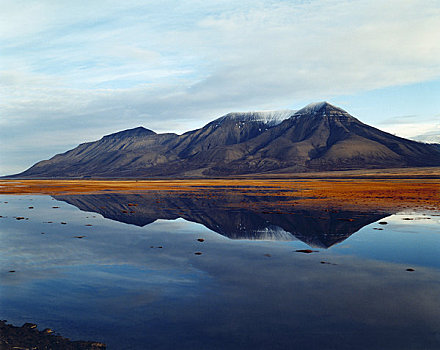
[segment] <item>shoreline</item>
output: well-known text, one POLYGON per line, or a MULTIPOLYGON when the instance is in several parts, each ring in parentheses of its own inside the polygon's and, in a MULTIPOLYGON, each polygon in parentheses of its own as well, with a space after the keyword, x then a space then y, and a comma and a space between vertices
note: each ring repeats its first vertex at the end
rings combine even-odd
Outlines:
POLYGON ((6 320, 0 320, 0 348, 3 349, 44 349, 62 349, 67 350, 71 349, 86 350, 105 350, 107 346, 103 343, 92 341, 85 341, 79 340, 73 341, 56 333, 51 329, 47 328, 41 331, 37 329, 37 325, 32 323, 26 323, 19 327, 8 324, 6 320))

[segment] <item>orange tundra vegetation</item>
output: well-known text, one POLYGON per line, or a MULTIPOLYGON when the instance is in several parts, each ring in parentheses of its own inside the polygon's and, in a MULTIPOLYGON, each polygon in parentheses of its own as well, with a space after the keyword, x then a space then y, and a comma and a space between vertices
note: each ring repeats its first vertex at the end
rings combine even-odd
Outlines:
MULTIPOLYGON (((347 209, 367 209, 376 211, 394 209, 417 209, 440 210, 440 179, 382 179, 378 180, 346 179, 309 179, 303 180, 269 179, 187 179, 183 180, 122 180, 114 181, 100 180, 0 180, 0 194, 19 195, 29 194, 42 195, 92 194, 118 192, 132 193, 147 191, 175 191, 205 198, 215 198, 216 192, 220 190, 232 195, 245 195, 249 193, 259 198, 258 206, 267 206, 287 208, 293 206, 297 208, 306 207, 313 207, 347 209), (271 201, 264 202, 264 197, 272 197, 271 201), (273 197, 280 197, 280 201, 273 201, 273 197)), ((242 205, 254 205, 249 202, 242 205)))

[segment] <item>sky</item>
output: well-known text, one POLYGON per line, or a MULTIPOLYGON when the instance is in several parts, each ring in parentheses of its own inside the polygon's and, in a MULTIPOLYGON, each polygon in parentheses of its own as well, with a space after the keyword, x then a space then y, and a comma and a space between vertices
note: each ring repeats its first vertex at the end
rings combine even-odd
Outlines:
POLYGON ((131 1, 77 0, 0 0, 0 176, 20 172, 37 162, 107 134, 141 125, 157 132, 183 132, 201 127, 208 122, 229 112, 288 109, 299 109, 311 102, 327 101, 344 109, 363 122, 399 136, 427 140, 440 133, 440 2, 436 0, 240 0, 131 1))

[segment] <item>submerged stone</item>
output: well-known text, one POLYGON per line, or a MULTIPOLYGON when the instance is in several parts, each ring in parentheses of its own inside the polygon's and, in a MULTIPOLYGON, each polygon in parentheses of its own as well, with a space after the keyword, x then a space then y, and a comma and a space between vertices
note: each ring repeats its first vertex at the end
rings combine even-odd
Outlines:
POLYGON ((302 249, 294 251, 297 252, 309 254, 315 252, 320 252, 316 250, 305 249, 302 249))

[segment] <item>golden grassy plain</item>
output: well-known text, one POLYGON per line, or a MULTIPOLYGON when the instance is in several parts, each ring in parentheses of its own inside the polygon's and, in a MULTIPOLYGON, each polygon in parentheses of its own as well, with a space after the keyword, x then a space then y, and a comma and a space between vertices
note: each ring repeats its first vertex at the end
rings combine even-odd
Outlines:
POLYGON ((132 193, 148 191, 167 191, 189 193, 199 197, 214 198, 219 190, 230 195, 241 195, 252 192, 252 196, 257 196, 264 201, 264 197, 280 197, 280 201, 267 201, 267 205, 282 207, 292 206, 299 207, 313 207, 347 209, 364 209, 377 211, 413 209, 428 210, 440 210, 440 179, 247 179, 214 179, 154 180, 15 180, 0 180, 0 194, 17 195, 55 195, 113 193, 132 193))

